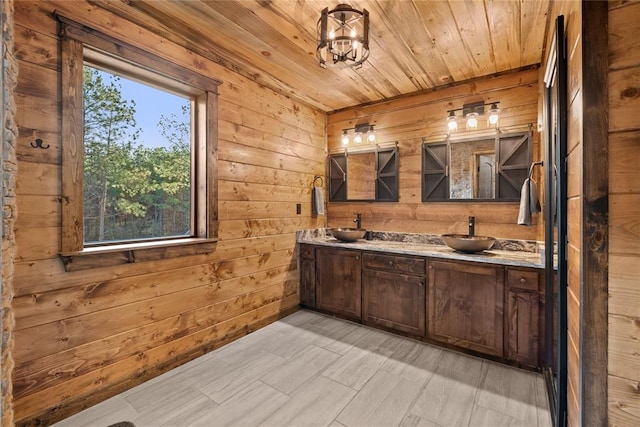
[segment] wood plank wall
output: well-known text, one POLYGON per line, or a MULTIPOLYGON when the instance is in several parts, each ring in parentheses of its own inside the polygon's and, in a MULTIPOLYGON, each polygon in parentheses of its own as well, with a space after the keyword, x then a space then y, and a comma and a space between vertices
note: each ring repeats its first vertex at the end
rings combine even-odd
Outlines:
POLYGON ((325 114, 273 92, 213 62, 83 1, 15 2, 15 47, 20 69, 16 99, 19 124, 17 194, 18 211, 14 309, 16 314, 14 390, 15 419, 18 423, 49 424, 260 327, 296 308, 298 302, 295 254, 295 230, 323 226, 323 219, 311 216, 311 188, 314 175, 325 174, 325 114), (219 241, 214 254, 66 273, 59 258, 61 227, 61 172, 60 57, 54 9, 74 20, 86 24, 223 82, 219 89, 219 241), (39 138, 51 146, 47 150, 31 148, 30 143, 39 138), (296 215, 296 203, 302 204, 302 215, 296 215))
POLYGON ((640 167, 640 120, 637 115, 640 110, 640 42, 637 37, 638 23, 640 19, 640 3, 610 2, 609 7, 609 193, 609 274, 608 403, 609 426, 640 426, 640 315, 640 167))
MULTIPOLYGON (((362 227, 372 230, 441 234, 446 233, 468 233, 468 215, 476 216, 476 233, 503 238, 543 240, 542 228, 517 225, 518 203, 469 203, 465 202, 425 203, 421 202, 421 153, 422 137, 426 137, 429 142, 444 141, 446 136, 446 122, 447 110, 461 108, 464 103, 482 100, 486 102, 500 101, 500 126, 506 129, 525 129, 529 123, 533 124, 534 138, 534 159, 539 158, 538 107, 538 69, 529 69, 498 76, 476 80, 442 89, 366 106, 351 108, 329 114, 327 118, 327 143, 330 150, 340 149, 342 130, 364 122, 374 124, 378 143, 398 142, 400 159, 399 166, 399 180, 400 194, 398 203, 345 202, 328 203, 328 226, 333 227, 353 226, 354 213, 362 213, 362 227)), ((453 138, 463 138, 471 135, 462 125, 453 138)), ((533 216, 537 223, 542 221, 542 214, 533 216)), ((474 134, 481 135, 480 129, 474 134)))

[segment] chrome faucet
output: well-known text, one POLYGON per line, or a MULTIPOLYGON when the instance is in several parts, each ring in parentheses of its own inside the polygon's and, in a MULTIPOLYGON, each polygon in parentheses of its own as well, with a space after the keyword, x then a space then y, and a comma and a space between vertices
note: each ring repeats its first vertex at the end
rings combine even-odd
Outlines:
POLYGON ((475 234, 475 217, 473 216, 469 216, 468 221, 468 235, 470 236, 474 236, 475 234))
POLYGON ((361 228, 362 217, 361 213, 356 213, 355 216, 355 220, 354 218, 353 222, 356 223, 356 228, 359 229, 361 228))

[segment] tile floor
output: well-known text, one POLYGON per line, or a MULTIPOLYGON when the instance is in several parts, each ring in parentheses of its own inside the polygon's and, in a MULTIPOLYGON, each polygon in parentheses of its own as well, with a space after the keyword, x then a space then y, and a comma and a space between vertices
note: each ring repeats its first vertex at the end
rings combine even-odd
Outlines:
POLYGON ((106 426, 121 421, 132 421, 136 427, 154 426, 274 426, 387 427, 446 426, 551 426, 544 380, 541 375, 473 357, 302 309, 279 321, 58 423, 55 427, 106 426))

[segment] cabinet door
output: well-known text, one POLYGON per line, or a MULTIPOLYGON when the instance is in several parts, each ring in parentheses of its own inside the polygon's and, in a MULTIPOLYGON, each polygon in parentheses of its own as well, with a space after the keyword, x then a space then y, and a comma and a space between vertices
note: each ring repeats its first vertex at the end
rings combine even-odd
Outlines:
POLYGON ((316 248, 316 306, 320 309, 350 318, 361 319, 361 259, 360 252, 333 248, 316 248))
POLYGON ((454 262, 431 262, 428 269, 429 281, 429 293, 428 304, 429 320, 428 335, 433 339, 488 354, 502 357, 504 353, 503 344, 504 327, 503 326, 504 271, 501 267, 479 266, 454 262))
POLYGON ((507 358, 527 365, 537 367, 538 365, 539 347, 539 331, 540 313, 539 308, 540 294, 536 292, 517 290, 509 290, 507 297, 507 358))
POLYGON ((315 273, 315 260, 313 259, 302 258, 300 261, 300 303, 311 308, 316 308, 316 296, 315 273))
POLYGON ((425 278, 396 273, 380 271, 363 270, 362 275, 363 297, 363 317, 364 321, 416 335, 424 336, 426 327, 425 314, 425 278))
POLYGON ((543 327, 542 309, 544 298, 542 282, 538 271, 509 268, 507 272, 506 326, 506 358, 529 366, 538 367, 541 355, 541 350, 543 327))

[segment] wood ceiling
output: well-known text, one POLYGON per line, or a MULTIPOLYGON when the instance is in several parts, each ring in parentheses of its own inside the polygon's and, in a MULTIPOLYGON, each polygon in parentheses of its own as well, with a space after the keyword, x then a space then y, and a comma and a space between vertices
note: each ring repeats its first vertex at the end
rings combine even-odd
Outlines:
POLYGON ((316 56, 316 28, 321 9, 339 4, 337 0, 223 0, 152 1, 125 0, 119 1, 95 1, 96 5, 154 31, 266 86, 325 111, 332 111, 351 106, 370 103, 440 86, 537 64, 542 60, 550 0, 359 0, 349 3, 356 8, 366 8, 370 14, 370 59, 359 69, 320 68, 316 56))

